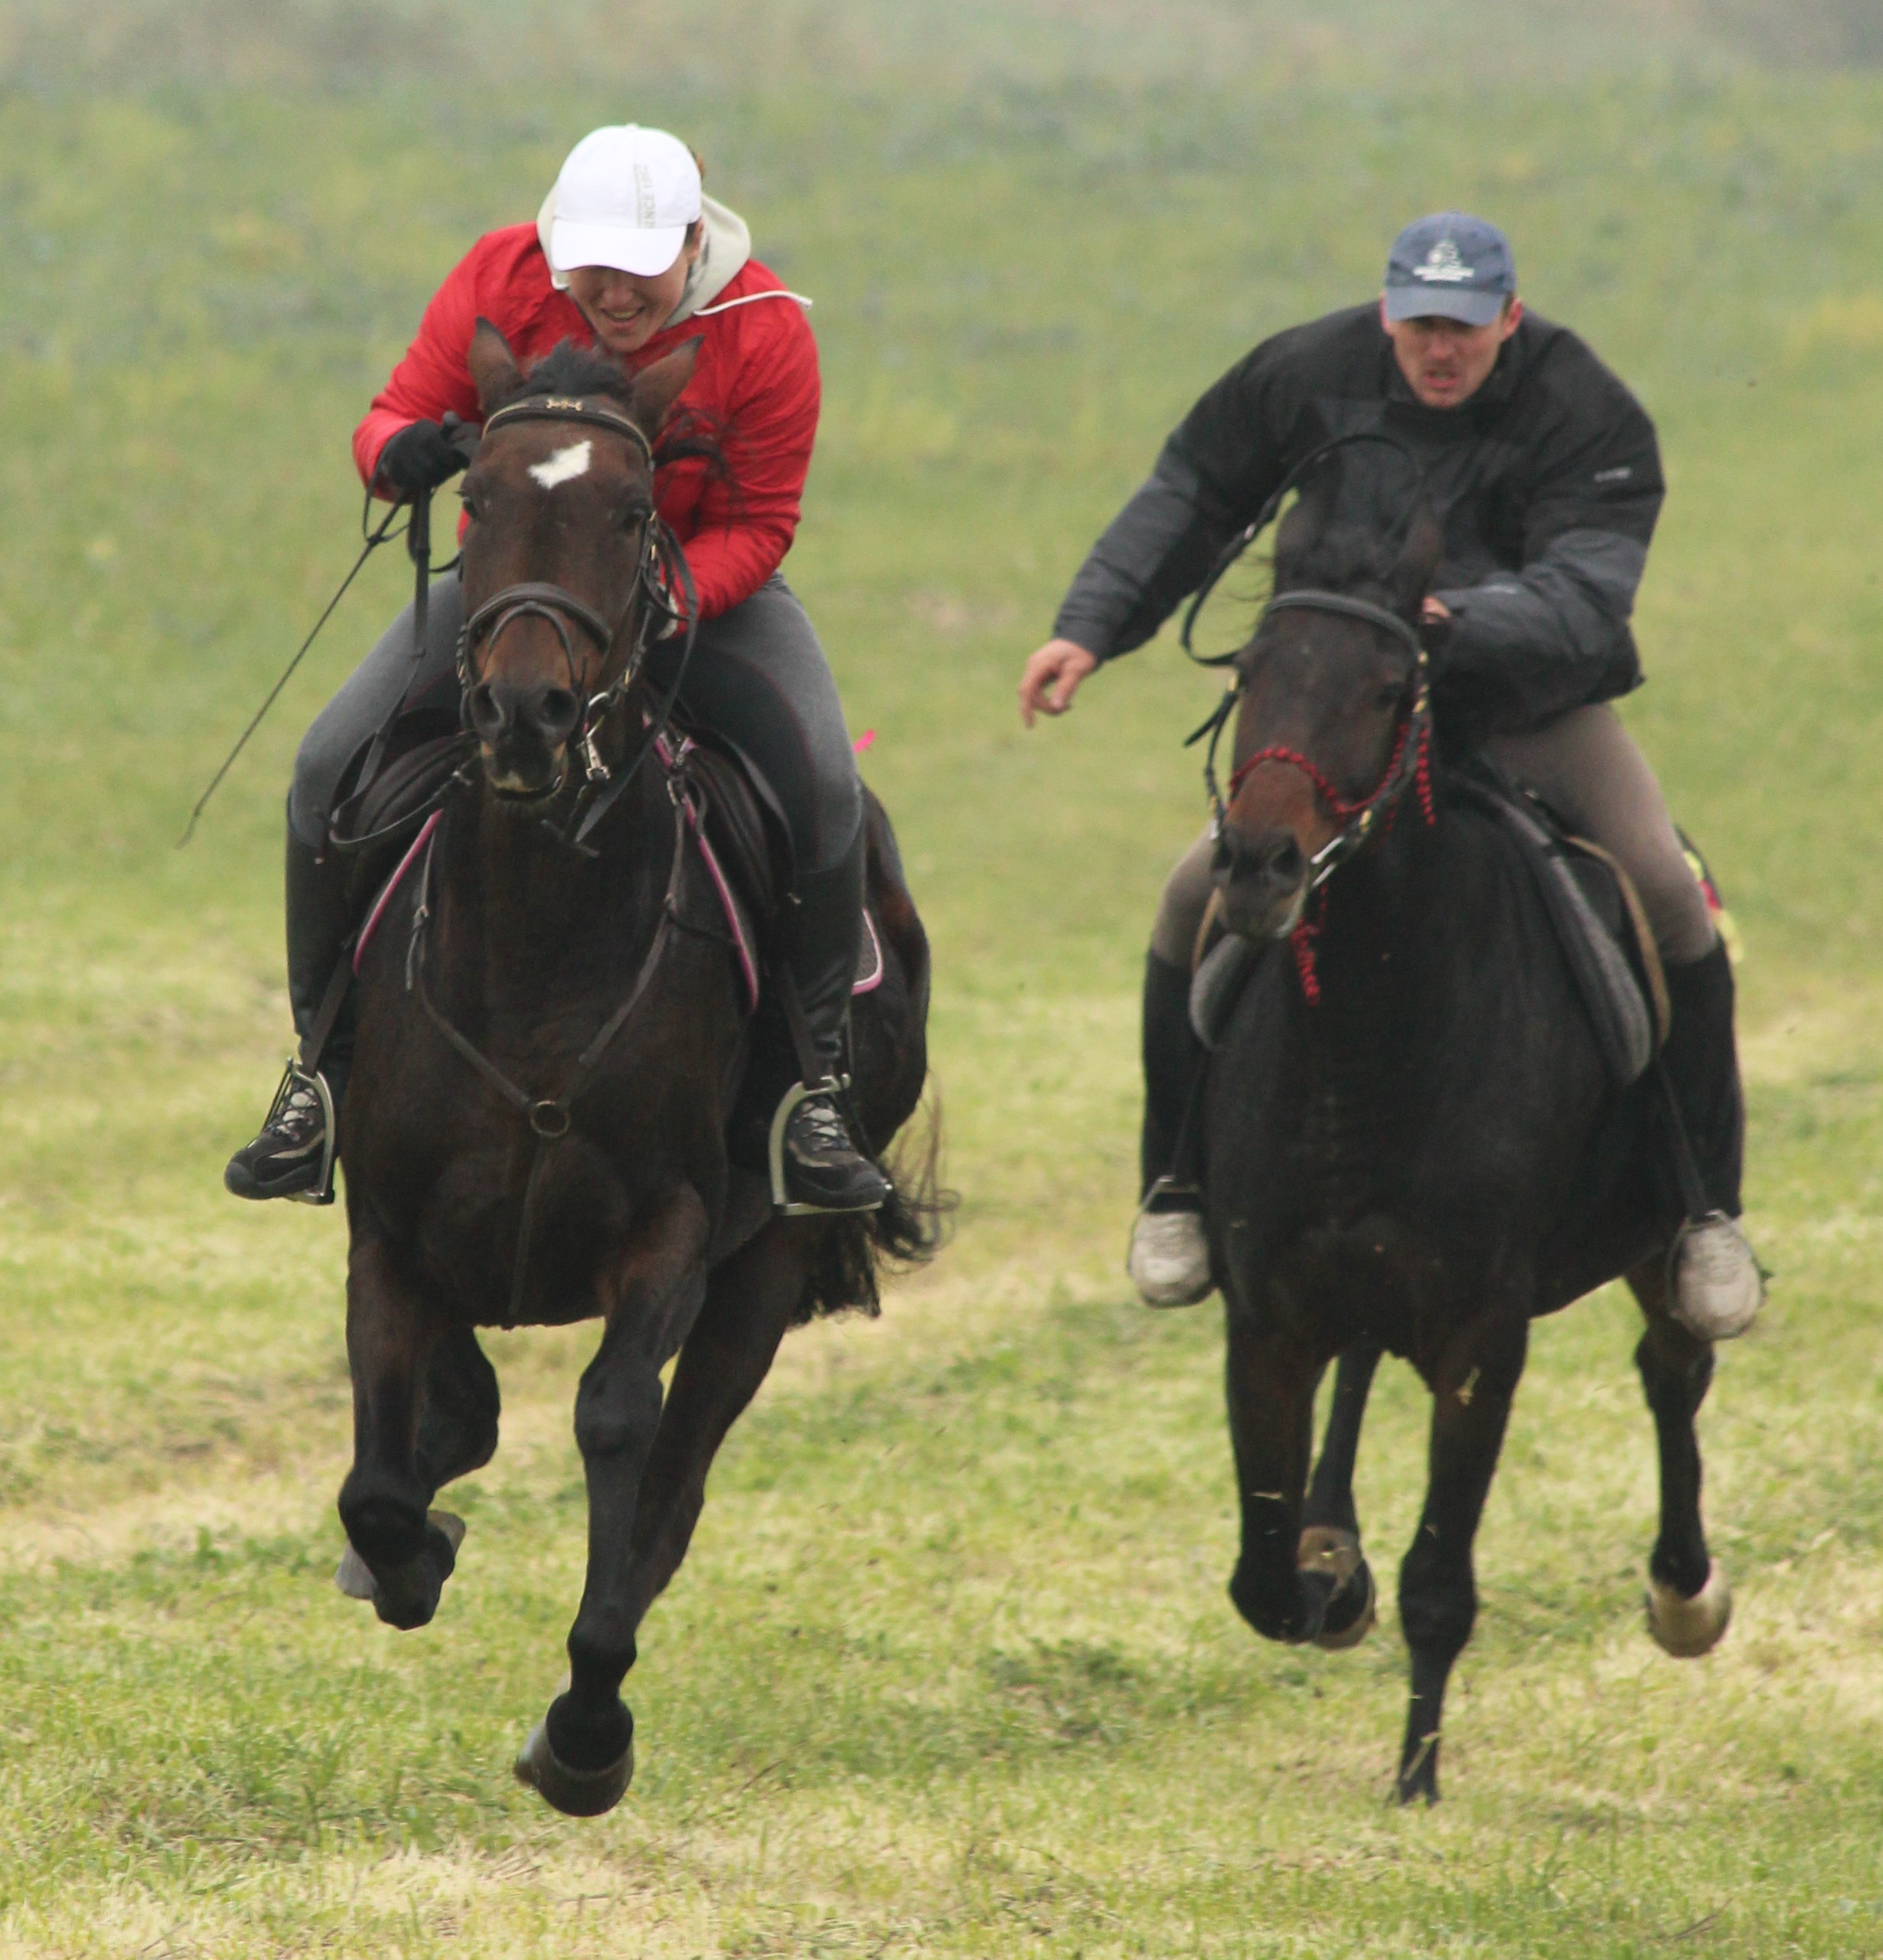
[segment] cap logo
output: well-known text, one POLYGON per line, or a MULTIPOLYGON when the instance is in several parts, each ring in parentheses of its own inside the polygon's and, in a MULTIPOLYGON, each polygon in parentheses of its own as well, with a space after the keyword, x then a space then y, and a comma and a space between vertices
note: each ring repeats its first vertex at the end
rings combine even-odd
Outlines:
POLYGON ((1429 283, 1462 283, 1473 278, 1473 269, 1464 260, 1454 241, 1446 237, 1434 243, 1424 262, 1413 270, 1413 278, 1429 283))
POLYGON ((638 227, 651 229, 657 227, 655 197, 651 170, 645 163, 637 162, 633 165, 636 200, 636 219, 638 227))

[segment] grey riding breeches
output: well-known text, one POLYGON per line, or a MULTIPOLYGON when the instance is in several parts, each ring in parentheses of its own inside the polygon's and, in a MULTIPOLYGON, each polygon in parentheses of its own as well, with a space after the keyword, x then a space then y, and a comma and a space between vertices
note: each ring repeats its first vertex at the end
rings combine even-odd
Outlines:
MULTIPOLYGON (((775 574, 746 601, 700 626, 680 701, 689 717, 733 742, 763 770, 785 808, 799 869, 815 873, 839 864, 853 841, 862 816, 861 788, 835 682, 808 616, 780 575, 775 574)), ((455 644, 465 614, 462 586, 452 573, 435 581, 429 595, 426 647, 414 655, 413 608, 407 606, 309 728, 299 750, 288 807, 290 831, 310 848, 321 844, 336 789, 348 765, 398 701, 431 701, 455 710, 455 644)), ((670 683, 680 645, 670 640, 649 653, 647 671, 656 686, 670 683)))
MULTIPOLYGON (((1573 831, 1601 847, 1626 868, 1637 888, 1661 956, 1669 964, 1686 964, 1705 956, 1716 936, 1705 902, 1685 856, 1653 770, 1611 707, 1603 704, 1568 710, 1532 732, 1494 738, 1486 748, 1504 772, 1532 789, 1562 816, 1573 831)), ((1188 967, 1211 891, 1212 840, 1207 831, 1180 858, 1165 886, 1152 937, 1152 950, 1167 963, 1188 967)))

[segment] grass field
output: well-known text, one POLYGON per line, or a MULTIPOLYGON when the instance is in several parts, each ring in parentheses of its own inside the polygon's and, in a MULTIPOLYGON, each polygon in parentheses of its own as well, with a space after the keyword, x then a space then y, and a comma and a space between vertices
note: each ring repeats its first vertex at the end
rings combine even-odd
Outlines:
MULTIPOLYGON (((1123 6, 746 8, 713 0, 697 32, 662 18, 390 5, 0 8, 0 1955, 1657 1955, 1883 1954, 1883 78, 1865 7, 1816 1, 1520 9, 1448 0, 1425 40, 1360 0, 1311 13, 1123 6), (400 601, 400 568, 376 564, 184 853, 183 815, 352 554, 348 433, 426 298, 479 230, 531 213, 563 150, 592 122, 632 114, 682 128, 763 256, 816 299, 827 416, 791 573, 824 631, 935 939, 935 1054, 962 1194, 955 1243, 879 1321, 798 1335, 722 1459, 691 1560, 653 1612, 631 1694, 639 1777, 609 1819, 575 1824, 510 1782, 507 1766, 553 1687, 580 1586, 581 1468, 569 1433, 584 1331, 497 1336, 504 1446, 462 1491, 472 1534, 439 1619, 401 1637, 328 1584, 349 1439, 338 1217, 223 1195, 279 1064, 279 797, 301 727, 400 601), (1715 1546, 1738 1614, 1704 1662, 1650 1645, 1638 1593, 1653 1526, 1652 1433, 1628 1363, 1632 1309, 1606 1292, 1539 1330, 1480 1544, 1483 1609, 1447 1734, 1446 1802, 1429 1815, 1387 1805, 1404 1658, 1389 1598, 1372 1641, 1346 1657, 1258 1644, 1222 1591, 1233 1554, 1215 1308, 1153 1316, 1119 1272, 1134 1156, 1135 985, 1165 865, 1201 820, 1193 760, 1176 746, 1209 697, 1166 644, 1095 681, 1064 725, 1024 736, 1012 710, 1019 665, 1086 545, 1199 389, 1256 338, 1365 294, 1393 230, 1440 204, 1484 208, 1511 229, 1527 292, 1607 354, 1661 426, 1673 488, 1639 620, 1652 685, 1629 705, 1740 916, 1753 1226, 1778 1270, 1757 1335, 1724 1355, 1702 1430, 1715 1546)), ((1382 1575, 1409 1536, 1422 1488, 1423 1391, 1384 1370, 1359 1497, 1382 1575)))

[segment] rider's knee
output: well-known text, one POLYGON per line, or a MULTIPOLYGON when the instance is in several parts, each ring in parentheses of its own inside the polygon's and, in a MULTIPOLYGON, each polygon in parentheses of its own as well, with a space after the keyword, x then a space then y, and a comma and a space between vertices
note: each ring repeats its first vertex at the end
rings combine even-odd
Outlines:
POLYGON ((1170 965, 1189 968, 1212 890, 1213 839, 1206 831, 1179 861, 1167 880, 1160 903, 1150 944, 1154 954, 1170 965))
POLYGON ((1671 852, 1659 854, 1653 864, 1637 870, 1634 880, 1650 927, 1663 960, 1670 964, 1685 965, 1705 957, 1717 943, 1717 935, 1706 901, 1697 880, 1677 847, 1671 852))

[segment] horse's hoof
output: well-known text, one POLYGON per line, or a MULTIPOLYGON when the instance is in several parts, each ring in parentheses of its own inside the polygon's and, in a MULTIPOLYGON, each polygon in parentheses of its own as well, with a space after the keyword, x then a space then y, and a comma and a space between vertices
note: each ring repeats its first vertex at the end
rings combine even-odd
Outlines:
POLYGON ((560 1761, 550 1743, 545 1723, 540 1723, 533 1729, 513 1768, 517 1782, 536 1790, 553 1808, 568 1816, 589 1817, 605 1814, 619 1802, 631 1781, 634 1766, 632 1741, 617 1762, 597 1771, 573 1770, 560 1761))
MULTIPOLYGON (((348 1599, 370 1602, 376 1598, 377 1588, 370 1568, 349 1540, 334 1574, 334 1583, 339 1591, 348 1599)), ((463 1520, 454 1514, 435 1509, 427 1512, 427 1524, 438 1530, 448 1542, 454 1560, 468 1529, 463 1520)))
POLYGON ((1706 1581, 1699 1593, 1689 1599, 1650 1576, 1645 1599, 1648 1628, 1656 1644, 1675 1658, 1695 1658, 1711 1651, 1726 1631, 1731 1615, 1731 1592, 1725 1570, 1717 1560, 1712 1560, 1706 1581))
POLYGON ((1303 1530, 1297 1547, 1297 1570, 1323 1574, 1334 1581, 1335 1589, 1327 1605, 1320 1632, 1314 1637, 1314 1644, 1328 1651, 1343 1651, 1358 1645, 1376 1623, 1376 1588, 1356 1534, 1335 1527, 1316 1526, 1303 1530))

